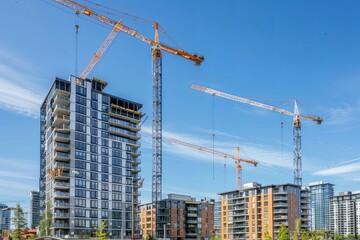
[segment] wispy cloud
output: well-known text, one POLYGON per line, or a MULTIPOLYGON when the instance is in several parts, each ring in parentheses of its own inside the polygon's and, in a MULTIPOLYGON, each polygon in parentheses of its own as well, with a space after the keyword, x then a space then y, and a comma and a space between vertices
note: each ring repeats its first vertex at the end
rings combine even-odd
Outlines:
POLYGON ((358 114, 360 113, 360 103, 359 101, 352 105, 351 105, 344 103, 340 106, 331 108, 329 109, 328 114, 329 115, 324 123, 330 125, 336 125, 347 126, 352 122, 358 118, 358 114))
POLYGON ((34 72, 34 68, 31 63, 21 59, 21 57, 15 57, 15 54, 10 54, 2 49, 0 49, 0 82, 1 86, 0 91, 0 108, 8 111, 12 111, 26 116, 37 117, 39 114, 40 105, 43 97, 41 94, 43 87, 37 84, 39 79, 34 72))
POLYGON ((356 163, 347 164, 340 166, 331 168, 318 171, 314 173, 314 175, 327 176, 334 175, 338 175, 350 173, 360 171, 360 162, 358 162, 356 163))

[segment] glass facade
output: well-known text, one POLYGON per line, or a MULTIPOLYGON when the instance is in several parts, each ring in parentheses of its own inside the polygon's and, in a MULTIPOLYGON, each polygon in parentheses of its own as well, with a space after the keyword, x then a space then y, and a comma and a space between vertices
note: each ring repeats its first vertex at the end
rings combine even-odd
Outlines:
POLYGON ((40 139, 41 143, 40 176, 40 188, 41 208, 43 212, 47 201, 51 202, 53 209, 54 236, 94 236, 94 228, 99 225, 104 220, 110 238, 128 238, 133 234, 139 234, 138 220, 132 218, 137 210, 140 182, 140 153, 139 149, 141 112, 142 105, 117 97, 102 92, 107 83, 98 79, 79 81, 72 76, 69 81, 57 78, 51 88, 41 108, 41 128, 40 139))
POLYGON ((310 197, 311 219, 311 230, 330 230, 330 202, 330 198, 334 196, 334 185, 330 183, 319 181, 320 182, 309 183, 309 187, 311 195, 310 197))

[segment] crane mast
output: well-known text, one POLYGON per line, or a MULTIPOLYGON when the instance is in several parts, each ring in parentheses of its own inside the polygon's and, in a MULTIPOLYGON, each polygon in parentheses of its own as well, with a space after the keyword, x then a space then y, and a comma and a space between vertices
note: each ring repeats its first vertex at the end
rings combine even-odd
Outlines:
POLYGON ((235 166, 236 172, 236 190, 241 190, 242 188, 242 167, 240 163, 240 162, 244 162, 250 164, 251 164, 256 167, 258 163, 257 161, 251 160, 241 159, 240 156, 240 147, 237 147, 237 156, 235 156, 220 152, 216 151, 203 147, 199 146, 172 138, 167 139, 171 142, 188 147, 192 148, 209 153, 226 158, 235 160, 236 164, 235 166))
POLYGON ((278 112, 286 115, 293 116, 293 124, 292 122, 293 130, 293 153, 294 175, 294 184, 302 186, 302 168, 301 145, 301 123, 300 119, 306 119, 314 121, 318 124, 321 124, 323 120, 321 117, 315 116, 301 115, 299 114, 298 105, 296 100, 294 100, 294 111, 293 113, 287 110, 276 107, 262 103, 254 101, 250 99, 245 98, 233 95, 206 87, 194 84, 190 87, 196 90, 204 92, 209 94, 240 102, 254 106, 270 110, 278 112))

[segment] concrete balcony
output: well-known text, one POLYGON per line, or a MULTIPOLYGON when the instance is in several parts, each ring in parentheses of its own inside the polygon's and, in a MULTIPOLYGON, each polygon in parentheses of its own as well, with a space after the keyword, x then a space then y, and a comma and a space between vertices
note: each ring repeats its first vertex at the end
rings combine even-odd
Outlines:
POLYGON ((278 221, 280 222, 275 221, 274 224, 274 226, 279 226, 279 227, 283 224, 286 226, 288 226, 288 222, 286 221, 278 221))
POLYGON ((55 128, 55 131, 60 133, 69 134, 70 132, 70 126, 66 124, 63 124, 63 125, 57 128, 55 128))
POLYGON ((273 206, 276 207, 288 207, 288 203, 286 202, 277 202, 279 203, 274 203, 273 206))
POLYGON ((54 116, 59 115, 69 115, 70 113, 70 107, 62 104, 56 104, 52 106, 56 106, 53 109, 52 115, 54 116))
POLYGON ((55 95, 54 99, 53 97, 53 102, 52 107, 55 107, 56 104, 61 104, 67 106, 71 105, 70 104, 70 98, 67 96, 62 95, 58 94, 59 95, 55 95))
POLYGON ((140 139, 141 137, 142 136, 138 133, 132 132, 128 130, 125 130, 118 128, 110 126, 108 130, 110 134, 117 135, 123 137, 125 137, 136 141, 140 139))
POLYGON ((136 174, 137 173, 141 172, 141 167, 136 166, 131 169, 132 173, 136 174))
POLYGON ((55 212, 54 214, 54 218, 57 219, 66 219, 70 217, 70 214, 67 212, 55 212))
POLYGON ((141 176, 137 174, 138 175, 133 176, 133 181, 139 181, 141 178, 141 176))
POLYGON ((55 181, 54 184, 54 189, 63 190, 68 190, 70 188, 70 184, 69 182, 65 182, 55 181))
POLYGON ((58 142, 69 143, 70 141, 70 136, 71 135, 67 134, 56 132, 54 136, 54 140, 58 142))
POLYGON ((274 213, 282 213, 287 214, 288 212, 288 210, 286 209, 274 209, 274 213))
POLYGON ((141 151, 138 150, 134 150, 130 152, 131 156, 134 157, 139 157, 141 155, 141 151))
POLYGON ((59 181, 69 180, 70 176, 70 174, 66 172, 63 172, 62 175, 58 176, 56 176, 55 175, 54 180, 61 180, 59 181))
POLYGON ((141 196, 141 192, 137 191, 134 191, 134 197, 138 197, 141 196))
POLYGON ((54 228, 59 228, 63 229, 66 228, 70 228, 70 225, 67 223, 54 223, 53 227, 54 225, 54 228))
POLYGON ((54 198, 59 199, 69 199, 70 197, 70 193, 68 192, 55 191, 54 194, 54 198))
POLYGON ((70 207, 70 203, 66 202, 61 202, 55 201, 54 206, 54 208, 65 209, 71 208, 70 207))
POLYGON ((70 155, 69 153, 57 152, 56 152, 54 156, 54 159, 57 161, 65 162, 69 162, 70 160, 70 155))
POLYGON ((70 123, 70 117, 67 115, 57 115, 53 117, 55 118, 54 119, 52 123, 52 126, 56 128, 62 127, 64 124, 67 125, 71 124, 70 123))
POLYGON ((109 116, 113 116, 113 117, 122 119, 128 121, 133 122, 131 123, 139 124, 141 121, 141 117, 138 115, 131 113, 122 110, 110 109, 109 114, 109 116))
POLYGON ((139 126, 138 128, 138 125, 130 122, 118 119, 112 117, 109 119, 109 123, 111 126, 115 126, 127 129, 135 132, 139 132, 141 130, 139 126))
POLYGON ((279 196, 275 196, 273 200, 275 201, 273 202, 278 201, 286 201, 289 199, 287 197, 279 196))
POLYGON ((57 151, 66 152, 70 152, 70 144, 59 142, 55 142, 54 147, 55 150, 57 151))
POLYGON ((69 163, 61 162, 55 162, 54 167, 57 168, 63 168, 64 170, 68 170, 70 169, 70 165, 69 163))
POLYGON ((141 159, 135 158, 132 159, 132 164, 133 166, 137 166, 137 165, 141 164, 141 159))

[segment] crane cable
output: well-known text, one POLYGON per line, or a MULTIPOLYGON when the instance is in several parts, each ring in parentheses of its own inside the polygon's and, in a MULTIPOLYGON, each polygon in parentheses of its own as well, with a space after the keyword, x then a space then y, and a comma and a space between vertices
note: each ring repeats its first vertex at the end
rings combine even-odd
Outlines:
POLYGON ((212 110, 213 110, 212 115, 212 140, 213 156, 213 170, 212 168, 213 175, 212 173, 213 177, 213 184, 215 181, 215 156, 214 151, 215 153, 215 101, 214 99, 215 95, 212 95, 213 98, 211 99, 213 100, 212 103, 213 103, 212 110))

